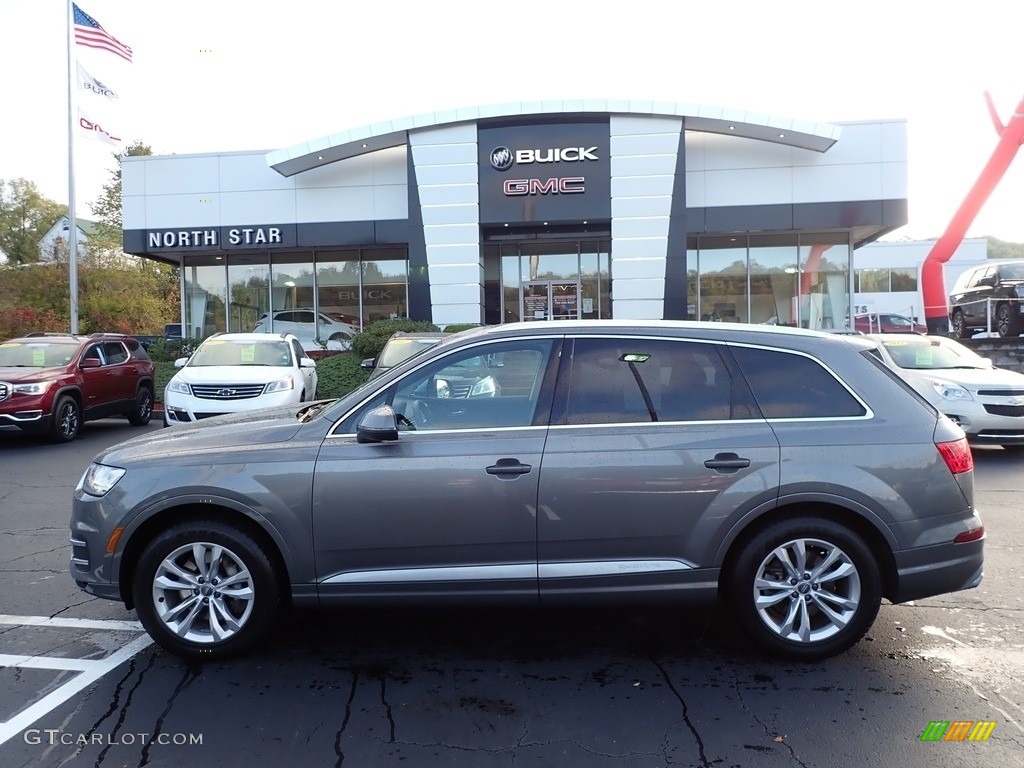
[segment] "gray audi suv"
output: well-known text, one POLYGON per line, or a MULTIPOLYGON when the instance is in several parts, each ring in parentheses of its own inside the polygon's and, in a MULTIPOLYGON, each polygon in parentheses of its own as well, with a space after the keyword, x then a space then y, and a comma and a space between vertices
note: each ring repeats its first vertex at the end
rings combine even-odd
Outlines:
POLYGON ((127 441, 98 454, 75 490, 71 520, 71 575, 84 591, 133 606, 146 629, 165 649, 187 658, 219 658, 256 644, 285 604, 335 606, 447 600, 553 605, 593 598, 660 601, 685 611, 721 599, 757 645, 774 654, 802 660, 821 659, 847 650, 868 631, 884 597, 897 603, 978 586, 982 578, 984 529, 973 503, 973 460, 963 432, 886 367, 863 338, 768 326, 687 322, 571 321, 503 325, 455 334, 338 400, 224 416, 127 441), (452 397, 451 372, 467 366, 494 381, 485 397, 452 397))

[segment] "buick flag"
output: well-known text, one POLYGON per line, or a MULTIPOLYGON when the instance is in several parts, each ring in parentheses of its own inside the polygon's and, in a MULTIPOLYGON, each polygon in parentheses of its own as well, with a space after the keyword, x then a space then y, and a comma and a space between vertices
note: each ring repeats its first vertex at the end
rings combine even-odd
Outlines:
POLYGON ((97 79, 87 72, 81 64, 76 62, 78 73, 78 83, 79 89, 87 93, 103 96, 114 101, 119 98, 118 94, 102 82, 97 79))

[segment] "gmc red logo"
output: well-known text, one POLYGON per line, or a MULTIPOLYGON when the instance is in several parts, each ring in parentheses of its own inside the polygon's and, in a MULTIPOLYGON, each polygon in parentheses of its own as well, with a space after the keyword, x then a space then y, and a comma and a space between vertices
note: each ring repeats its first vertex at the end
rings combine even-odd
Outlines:
POLYGON ((503 191, 506 196, 545 195, 552 194, 579 194, 585 192, 585 177, 564 177, 562 178, 550 178, 545 180, 537 179, 511 179, 503 181, 503 191))

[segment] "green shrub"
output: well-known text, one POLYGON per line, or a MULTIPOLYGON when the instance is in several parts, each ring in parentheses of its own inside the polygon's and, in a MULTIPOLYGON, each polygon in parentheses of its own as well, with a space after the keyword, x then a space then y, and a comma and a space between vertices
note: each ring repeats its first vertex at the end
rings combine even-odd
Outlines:
POLYGON ((370 372, 360 367, 361 356, 351 352, 342 352, 337 354, 324 357, 318 360, 316 369, 318 377, 317 398, 322 399, 334 398, 343 396, 355 389, 367 380, 370 372))
POLYGON ((175 368, 173 361, 155 361, 155 367, 154 398, 156 402, 162 402, 165 388, 170 379, 174 376, 178 369, 175 368))
POLYGON ((454 334, 466 330, 482 327, 480 324, 472 324, 468 323, 466 324, 449 324, 444 328, 445 333, 454 334))
POLYGON ((438 332, 438 327, 428 322, 399 318, 393 319, 379 320, 369 325, 361 332, 355 335, 352 341, 352 350, 359 359, 374 358, 378 357, 388 339, 396 332, 438 332))
POLYGON ((173 362, 182 357, 189 357, 194 350, 195 344, 192 339, 170 341, 160 338, 153 342, 149 347, 147 351, 150 357, 156 362, 173 362))

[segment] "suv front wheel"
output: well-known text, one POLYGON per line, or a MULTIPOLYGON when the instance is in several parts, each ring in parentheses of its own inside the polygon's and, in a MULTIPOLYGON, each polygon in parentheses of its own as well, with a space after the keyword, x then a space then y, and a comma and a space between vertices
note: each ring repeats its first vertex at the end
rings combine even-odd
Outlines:
POLYGON ((52 423, 50 427, 50 438, 55 442, 59 443, 70 442, 78 436, 81 426, 81 410, 76 399, 70 395, 64 395, 58 398, 53 412, 52 423))
POLYGON ((951 320, 952 332, 952 337, 956 339, 964 339, 967 335, 966 322, 962 311, 958 309, 954 313, 951 320))
POLYGON ((152 416, 154 399, 152 391, 146 386, 141 386, 137 394, 134 405, 125 415, 132 426, 144 426, 148 424, 152 416))
POLYGON ((169 529, 151 542, 140 556, 134 582, 134 600, 140 621, 157 643, 174 654, 193 659, 214 659, 239 652, 259 639, 267 629, 279 607, 280 588, 269 558, 260 545, 247 534, 232 525, 209 520, 185 522, 169 529))
POLYGON ((740 550, 732 569, 729 586, 731 599, 741 625, 757 644, 771 652, 801 661, 815 661, 841 653, 860 640, 872 624, 880 607, 881 583, 879 568, 866 544, 854 531, 826 518, 803 517, 774 523, 752 537, 740 550))

